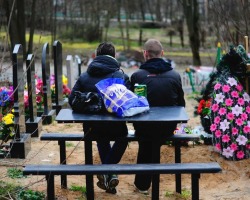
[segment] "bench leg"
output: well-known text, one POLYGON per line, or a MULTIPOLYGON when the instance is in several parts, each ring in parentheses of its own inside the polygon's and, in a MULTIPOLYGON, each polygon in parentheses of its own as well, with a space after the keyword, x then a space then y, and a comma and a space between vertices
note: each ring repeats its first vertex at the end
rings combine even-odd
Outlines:
POLYGON ((47 200, 53 200, 55 199, 54 184, 54 175, 46 175, 47 185, 47 200))
MULTIPOLYGON (((175 144, 175 163, 181 163, 181 143, 180 141, 176 141, 175 144)), ((181 174, 177 174, 175 175, 176 185, 176 193, 180 193, 181 195, 181 174)))
POLYGON ((192 200, 198 200, 199 198, 199 182, 200 174, 191 174, 192 184, 192 200))
MULTIPOLYGON (((66 164, 66 146, 65 141, 58 141, 58 142, 60 149, 60 164, 66 164)), ((65 175, 61 175, 61 188, 62 188, 66 189, 67 187, 67 176, 65 175)))
MULTIPOLYGON (((93 200, 94 198, 94 188, 93 179, 93 175, 86 175, 86 184, 87 196, 87 200, 93 200)), ((84 145, 85 151, 85 164, 93 164, 92 151, 92 141, 85 140, 84 144, 86 145, 84 145)))

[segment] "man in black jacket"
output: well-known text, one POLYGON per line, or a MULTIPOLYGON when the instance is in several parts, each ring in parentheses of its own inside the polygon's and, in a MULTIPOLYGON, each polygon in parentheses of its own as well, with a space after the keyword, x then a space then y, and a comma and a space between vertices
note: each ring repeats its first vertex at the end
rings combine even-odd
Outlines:
MULTIPOLYGON (((171 62, 165 60, 161 58, 163 55, 163 48, 161 44, 158 40, 153 39, 149 39, 144 45, 144 49, 143 54, 146 61, 145 63, 141 65, 139 70, 133 73, 131 77, 131 90, 135 90, 134 89, 135 84, 142 84, 147 86, 147 99, 149 103, 150 107, 155 106, 185 106, 184 92, 183 92, 181 79, 179 74, 172 69, 171 62)), ((158 137, 160 138, 172 135, 175 129, 177 124, 172 122, 163 122, 159 123, 155 122, 150 122, 146 124, 134 123, 135 133, 137 135, 144 136, 152 138, 151 142, 147 141, 139 141, 139 147, 137 159, 137 163, 152 163, 152 149, 153 139, 158 137)), ((136 175, 134 183, 137 191, 142 193, 147 194, 152 180, 151 176, 140 175, 136 175)), ((160 143, 158 146, 160 153, 160 143)))
MULTIPOLYGON (((82 73, 76 82, 71 92, 69 99, 69 104, 72 105, 72 101, 74 97, 74 91, 89 92, 98 92, 95 84, 104 79, 113 77, 116 78, 120 78, 124 79, 126 87, 130 90, 130 84, 129 77, 120 70, 120 66, 115 57, 115 48, 113 44, 106 42, 102 42, 98 47, 96 51, 96 56, 92 62, 88 66, 87 72, 82 73)), ((126 141, 117 141, 111 146, 110 142, 107 138, 105 141, 105 136, 109 136, 113 135, 118 136, 123 136, 127 135, 128 130, 125 122, 99 122, 98 124, 89 122, 84 122, 83 127, 84 133, 97 134, 102 136, 102 140, 97 140, 97 145, 102 164, 115 164, 119 162, 121 158, 125 151, 128 144, 126 141)), ((99 181, 97 182, 97 186, 102 189, 109 193, 116 193, 115 187, 118 185, 119 181, 116 175, 110 175, 98 175, 97 177, 99 181)))

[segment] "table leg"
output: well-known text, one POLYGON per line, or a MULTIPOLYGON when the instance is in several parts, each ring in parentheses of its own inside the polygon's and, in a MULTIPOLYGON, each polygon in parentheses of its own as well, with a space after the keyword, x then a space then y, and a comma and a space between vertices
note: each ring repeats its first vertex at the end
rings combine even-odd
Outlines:
MULTIPOLYGON (((60 164, 62 164, 66 165, 66 149, 65 140, 63 141, 59 140, 58 142, 60 150, 60 164)), ((61 175, 61 188, 62 188, 66 189, 67 187, 67 176, 65 175, 61 175)))
MULTIPOLYGON (((159 186, 160 178, 160 174, 153 174, 152 177, 152 199, 157 200, 159 200, 159 186)), ((160 142, 158 141, 153 141, 152 148, 152 159, 153 163, 160 163, 160 142)))
MULTIPOLYGON (((175 144, 175 163, 181 163, 181 141, 176 141, 175 144)), ((181 174, 177 174, 175 175, 176 185, 176 192, 180 194, 181 194, 181 174)))
MULTIPOLYGON (((86 184, 87 196, 87 200, 93 200, 94 198, 94 188, 93 179, 93 175, 86 175, 86 184)), ((85 140, 84 145, 85 143, 85 164, 93 164, 92 151, 92 141, 85 140)))

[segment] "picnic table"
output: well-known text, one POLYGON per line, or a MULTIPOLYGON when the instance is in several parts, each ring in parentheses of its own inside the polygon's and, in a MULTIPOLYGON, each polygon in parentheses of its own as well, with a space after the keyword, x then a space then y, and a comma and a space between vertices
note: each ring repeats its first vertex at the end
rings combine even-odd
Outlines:
MULTIPOLYGON (((137 122, 143 123, 152 122, 169 122, 186 123, 189 119, 184 107, 178 106, 167 106, 165 107, 151 107, 148 112, 129 117, 121 118, 123 117, 118 117, 114 115, 106 113, 98 114, 84 114, 76 113, 70 109, 61 109, 57 116, 55 120, 59 123, 75 123, 94 122, 98 123, 99 122, 109 121, 116 122, 126 122, 130 123, 137 122)), ((92 140, 84 140, 85 156, 85 164, 93 164, 92 151, 92 140)), ((86 179, 87 199, 94 199, 94 194, 93 175, 86 175, 86 179)), ((153 176, 152 189, 152 196, 159 197, 159 174, 153 176)), ((156 149, 153 144, 153 160, 156 162, 160 162, 160 152, 154 149, 156 149)), ((157 142, 162 142, 161 140, 157 142)))

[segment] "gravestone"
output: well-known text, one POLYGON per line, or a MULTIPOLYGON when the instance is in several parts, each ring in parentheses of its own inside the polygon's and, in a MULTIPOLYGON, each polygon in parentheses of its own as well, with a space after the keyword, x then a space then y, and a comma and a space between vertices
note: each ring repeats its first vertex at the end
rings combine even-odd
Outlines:
POLYGON ((27 81, 28 97, 29 105, 28 110, 29 108, 28 116, 24 116, 28 118, 26 121, 26 133, 32 134, 31 135, 31 137, 38 137, 42 129, 42 117, 38 117, 37 114, 36 92, 35 77, 35 71, 34 58, 33 54, 29 54, 26 61, 27 81))
POLYGON ((75 55, 75 62, 77 66, 78 70, 78 74, 77 79, 81 74, 81 67, 82 63, 80 57, 77 55, 75 55))
POLYGON ((75 83, 74 72, 75 71, 74 68, 74 64, 72 55, 67 55, 66 62, 67 75, 68 81, 68 86, 71 90, 72 88, 73 87, 75 83))
POLYGON ((13 105, 14 113, 14 125, 15 135, 14 139, 10 142, 10 154, 11 158, 25 158, 30 150, 31 148, 31 135, 26 133, 25 132, 25 117, 24 108, 25 110, 24 103, 24 80, 23 59, 23 52, 22 45, 20 44, 16 44, 13 51, 12 55, 13 69, 13 81, 14 103, 14 107, 13 105))
POLYGON ((50 69, 49 50, 49 44, 47 43, 45 43, 42 50, 42 76, 43 86, 44 104, 44 108, 42 112, 38 112, 38 116, 42 116, 42 124, 50 124, 53 122, 56 113, 54 109, 52 109, 51 89, 50 86, 50 69))
POLYGON ((63 92, 62 73, 62 68, 63 70, 62 61, 62 45, 59 41, 55 41, 53 44, 53 48, 54 66, 55 84, 55 97, 54 102, 52 108, 56 110, 56 113, 57 115, 62 108, 66 108, 68 105, 67 100, 66 102, 63 98, 63 92))

